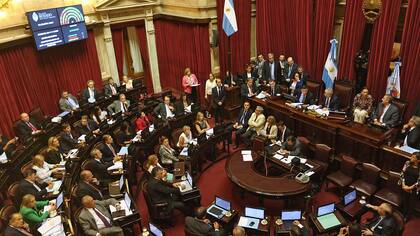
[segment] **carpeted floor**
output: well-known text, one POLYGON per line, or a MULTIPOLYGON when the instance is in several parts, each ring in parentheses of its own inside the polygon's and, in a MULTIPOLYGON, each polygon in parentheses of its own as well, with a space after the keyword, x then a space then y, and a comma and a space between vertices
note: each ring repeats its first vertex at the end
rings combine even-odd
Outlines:
MULTIPOLYGON (((274 216, 278 215, 284 204, 282 200, 265 200, 263 206, 260 205, 257 197, 247 193, 243 199, 241 197, 237 188, 229 180, 225 173, 225 160, 223 159, 214 164, 203 173, 199 179, 198 186, 200 188, 202 197, 201 204, 204 206, 208 206, 214 199, 214 194, 231 201, 235 210, 243 211, 245 206, 257 206, 266 208, 267 215, 274 216)), ((330 187, 328 192, 323 189, 315 196, 312 202, 314 207, 331 202, 336 202, 340 200, 334 193, 334 189, 330 187)), ((175 226, 164 230, 167 236, 184 236, 184 217, 180 212, 175 212, 174 219, 175 226)), ((409 221, 406 225, 403 235, 406 236, 420 236, 420 217, 409 221)), ((142 220, 142 225, 147 225, 148 221, 148 216, 147 207, 142 193, 140 192, 137 201, 137 205, 140 209, 142 220)), ((300 207, 303 209, 303 203, 300 207)), ((270 235, 274 235, 273 231, 270 235)))

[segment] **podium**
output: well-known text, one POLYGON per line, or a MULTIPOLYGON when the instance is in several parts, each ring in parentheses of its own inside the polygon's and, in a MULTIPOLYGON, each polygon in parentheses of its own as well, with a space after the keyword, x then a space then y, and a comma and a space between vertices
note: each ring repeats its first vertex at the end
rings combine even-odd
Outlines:
POLYGON ((240 99, 240 86, 233 86, 231 87, 225 87, 226 95, 226 97, 224 109, 226 113, 226 117, 229 119, 235 119, 238 112, 241 106, 240 99))

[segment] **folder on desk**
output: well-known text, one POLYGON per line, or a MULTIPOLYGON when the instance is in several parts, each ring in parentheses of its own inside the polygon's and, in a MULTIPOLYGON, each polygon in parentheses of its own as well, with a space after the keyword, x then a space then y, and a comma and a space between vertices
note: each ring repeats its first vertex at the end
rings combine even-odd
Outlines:
POLYGON ((37 229, 40 234, 44 236, 61 236, 61 235, 65 236, 64 228, 61 220, 61 216, 55 216, 57 217, 50 218, 43 222, 41 226, 37 229))
POLYGON ((247 217, 241 216, 237 225, 245 228, 258 229, 258 228, 260 221, 259 219, 247 217))

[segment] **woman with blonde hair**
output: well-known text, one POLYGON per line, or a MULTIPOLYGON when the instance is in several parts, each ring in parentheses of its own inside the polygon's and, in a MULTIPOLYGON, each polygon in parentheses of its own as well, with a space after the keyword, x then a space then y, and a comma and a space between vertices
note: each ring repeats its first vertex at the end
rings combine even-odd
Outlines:
POLYGON ((200 135, 204 133, 211 128, 207 120, 206 118, 205 120, 204 114, 202 112, 198 112, 196 116, 195 125, 196 130, 198 135, 200 135))
POLYGON ((148 172, 151 173, 153 169, 153 168, 158 167, 163 167, 159 164, 157 155, 153 154, 151 155, 149 155, 145 166, 148 172))
POLYGON ((22 199, 21 208, 20 206, 20 211, 19 211, 23 218, 26 223, 28 223, 31 229, 35 229, 40 226, 40 225, 43 221, 49 217, 50 212, 56 211, 56 207, 54 203, 50 203, 48 200, 42 201, 36 201, 35 196, 31 194, 26 194, 22 199), (50 204, 50 207, 48 211, 42 211, 45 205, 46 206, 50 204))
POLYGON ((185 125, 184 127, 183 125, 183 132, 180 134, 179 139, 177 145, 177 147, 183 148, 184 147, 188 147, 189 144, 192 140, 193 139, 190 126, 185 125))
POLYGON ((270 141, 270 143, 275 143, 277 138, 278 129, 276 125, 276 120, 274 116, 269 116, 266 121, 264 128, 259 131, 259 135, 263 136, 263 137, 267 138, 268 141, 270 141))
POLYGON ((193 88, 193 86, 198 85, 198 80, 195 74, 192 74, 190 68, 187 67, 184 71, 184 75, 182 79, 182 84, 184 91, 187 95, 189 98, 191 102, 192 100, 195 104, 197 101, 197 92, 195 88, 193 88))
POLYGON ((159 154, 161 158, 162 163, 165 164, 173 164, 174 161, 179 161, 179 160, 176 156, 176 151, 170 146, 168 137, 162 136, 160 139, 160 143, 159 154))
POLYGON ((58 164, 64 162, 63 155, 59 149, 60 147, 60 142, 58 138, 58 137, 53 136, 48 139, 48 146, 45 158, 45 161, 51 164, 58 164))
POLYGON ((40 183, 46 183, 52 181, 53 179, 52 175, 55 174, 59 174, 63 173, 57 168, 57 165, 50 164, 44 161, 44 156, 43 156, 39 154, 33 157, 32 162, 33 164, 32 169, 34 169, 38 178, 40 183))

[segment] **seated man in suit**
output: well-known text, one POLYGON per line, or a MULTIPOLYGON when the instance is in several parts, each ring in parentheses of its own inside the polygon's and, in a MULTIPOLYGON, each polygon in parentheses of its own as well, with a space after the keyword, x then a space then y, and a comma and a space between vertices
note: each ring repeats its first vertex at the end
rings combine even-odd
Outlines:
POLYGON ((415 149, 420 150, 420 117, 418 116, 413 116, 409 121, 408 123, 403 126, 401 133, 403 141, 402 145, 406 145, 410 147, 415 149))
POLYGON ((257 106, 254 113, 251 116, 248 122, 248 126, 247 130, 242 136, 244 142, 248 145, 250 145, 255 136, 259 133, 260 130, 264 128, 265 121, 266 119, 264 114, 263 113, 264 109, 260 106, 257 106))
POLYGON ((152 177, 149 181, 147 186, 150 197, 154 203, 168 203, 168 209, 171 213, 175 209, 177 209, 185 213, 186 213, 186 207, 183 202, 178 200, 180 193, 180 188, 179 190, 180 184, 178 183, 174 183, 171 185, 167 183, 167 182, 163 180, 165 174, 165 170, 160 167, 154 167, 151 173, 152 177))
POLYGON ((284 143, 289 136, 292 135, 293 132, 287 127, 286 126, 283 120, 280 120, 277 124, 278 131, 277 140, 281 142, 282 143, 284 143))
POLYGON ((174 117, 175 115, 175 108, 170 103, 170 98, 169 96, 165 96, 163 100, 163 103, 161 103, 157 106, 154 109, 154 113, 158 118, 163 120, 166 121, 169 119, 174 117))
POLYGON ((20 201, 24 195, 29 194, 34 195, 37 201, 46 200, 48 197, 48 193, 52 192, 53 190, 53 184, 52 182, 48 182, 48 184, 40 185, 39 186, 36 182, 37 177, 36 172, 34 169, 28 169, 23 172, 24 178, 19 183, 18 191, 16 196, 17 198, 17 202, 21 202, 20 201))
POLYGON ((36 123, 36 121, 30 118, 28 114, 26 113, 21 113, 20 115, 20 119, 17 124, 16 127, 16 133, 19 138, 24 142, 28 141, 32 136, 42 133, 42 129, 40 125, 36 123))
POLYGON ((133 80, 128 78, 125 74, 122 79, 121 84, 123 86, 125 86, 125 91, 128 91, 133 89, 133 80))
POLYGON ((248 78, 246 81, 246 83, 241 86, 241 94, 242 102, 246 101, 247 99, 247 98, 255 96, 258 93, 257 88, 252 78, 248 78))
POLYGON ((78 144, 78 140, 74 138, 71 131, 71 127, 68 123, 64 123, 63 125, 62 123, 62 131, 60 132, 58 136, 60 141, 60 149, 61 149, 63 153, 67 153, 72 149, 76 148, 76 147, 78 144))
POLYGON ((129 107, 130 105, 130 101, 126 99, 126 98, 125 94, 120 94, 119 96, 119 100, 114 101, 114 102, 107 107, 107 108, 111 115, 112 114, 118 113, 120 112, 124 113, 128 112, 129 107))
POLYGON ((365 206, 376 211, 375 217, 371 221, 366 224, 366 229, 362 230, 362 235, 365 236, 373 235, 378 236, 390 236, 394 235, 396 228, 396 223, 392 215, 392 208, 390 204, 386 203, 382 203, 382 204, 378 206, 370 205, 372 204, 368 204, 365 206))
POLYGON ((102 159, 102 152, 98 149, 94 148, 91 152, 90 154, 93 159, 89 161, 88 165, 88 169, 92 172, 94 176, 96 176, 98 180, 102 183, 106 183, 106 184, 113 178, 110 174, 107 169, 115 164, 114 163, 114 162, 121 161, 121 157, 117 156, 113 161, 109 162, 104 162, 102 159))
POLYGON ((387 94, 382 98, 382 102, 378 104, 378 105, 373 115, 373 123, 376 125, 391 128, 397 125, 399 120, 400 115, 400 111, 396 105, 392 104, 392 96, 387 94))
POLYGON ((212 225, 210 220, 206 218, 206 208, 204 207, 199 207, 195 209, 194 213, 195 217, 187 216, 185 219, 185 230, 190 233, 193 233, 194 235, 211 236, 219 236, 224 235, 222 227, 216 222, 215 221, 212 225))
POLYGON ((117 84, 115 84, 114 80, 111 78, 110 78, 106 81, 108 82, 104 87, 104 92, 105 96, 110 97, 111 97, 118 94, 118 88, 117 84))
POLYGON ((79 109, 79 104, 77 98, 75 97, 67 91, 64 91, 63 90, 62 95, 59 101, 59 105, 60 109, 64 112, 64 111, 71 112, 75 111, 79 109))
POLYGON ((223 122, 223 116, 224 102, 226 98, 226 93, 223 87, 220 79, 216 79, 216 88, 215 86, 212 90, 212 107, 214 112, 214 116, 216 125, 223 122))
POLYGON ((123 230, 118 226, 113 225, 112 217, 108 209, 110 205, 117 205, 118 201, 112 198, 102 201, 94 200, 91 196, 87 195, 82 198, 82 203, 83 207, 78 217, 80 225, 85 235, 94 236, 106 236, 110 235, 115 236, 124 236, 123 230))
POLYGON ((281 94, 281 92, 280 85, 277 85, 275 80, 269 80, 269 82, 268 91, 264 92, 264 93, 267 97, 276 96, 278 95, 276 94, 281 94))
POLYGON ((86 135, 92 132, 93 134, 98 135, 100 132, 99 128, 98 130, 98 125, 94 121, 89 119, 87 115, 83 115, 81 118, 80 123, 75 128, 76 131, 79 136, 84 135, 86 135))
POLYGON ((290 83, 291 80, 294 75, 297 71, 297 64, 295 64, 293 59, 292 57, 288 57, 287 60, 287 64, 285 66, 284 71, 285 79, 287 84, 290 83))
POLYGON ((331 88, 327 88, 326 90, 325 88, 324 95, 322 101, 320 101, 319 105, 323 106, 324 109, 332 110, 334 111, 339 110, 340 104, 339 98, 335 95, 333 93, 333 89, 331 88))
POLYGON ((295 97, 296 97, 298 102, 305 104, 307 104, 311 105, 315 104, 315 100, 314 96, 311 91, 310 92, 306 85, 302 86, 300 90, 295 92, 295 97))
POLYGON ((24 222, 22 215, 19 213, 13 213, 10 218, 9 221, 9 223, 4 232, 4 235, 7 236, 29 236, 34 235, 30 232, 30 228, 28 224, 24 222))
POLYGON ((82 198, 87 195, 91 196, 93 199, 98 200, 103 200, 104 198, 102 193, 100 189, 99 188, 100 184, 98 180, 95 178, 90 170, 83 170, 80 174, 80 181, 79 181, 76 193, 77 198, 81 201, 82 198))
POLYGON ((113 139, 111 135, 105 134, 107 135, 103 135, 103 144, 100 148, 101 152, 102 152, 103 156, 102 160, 105 162, 112 162, 117 156, 118 158, 118 150, 119 150, 117 146, 113 141, 113 139))
POLYGON ((240 139, 241 135, 245 133, 248 128, 248 122, 253 112, 251 108, 250 110, 250 105, 249 101, 245 101, 242 108, 239 113, 235 123, 233 126, 233 127, 236 131, 235 132, 235 144, 236 144, 235 148, 238 148, 240 141, 240 139))
POLYGON ((232 236, 246 236, 246 234, 245 229, 240 226, 236 226, 233 230, 232 232, 232 236))
POLYGON ((294 156, 300 156, 301 154, 302 145, 301 144, 299 140, 294 136, 289 136, 288 138, 287 136, 286 142, 283 143, 280 152, 282 154, 286 154, 294 156))
POLYGON ((85 88, 82 92, 82 101, 85 103, 95 103, 96 101, 99 97, 99 95, 97 91, 94 86, 95 85, 93 80, 88 80, 87 83, 87 88, 85 88))

